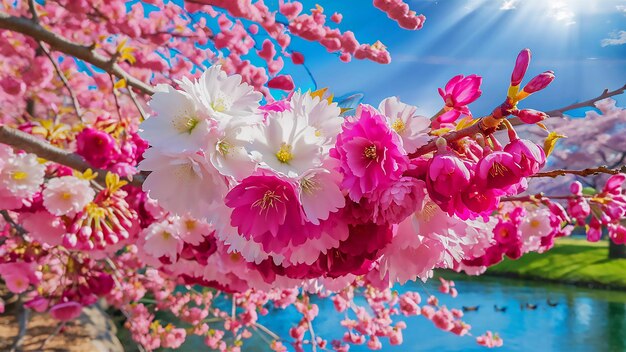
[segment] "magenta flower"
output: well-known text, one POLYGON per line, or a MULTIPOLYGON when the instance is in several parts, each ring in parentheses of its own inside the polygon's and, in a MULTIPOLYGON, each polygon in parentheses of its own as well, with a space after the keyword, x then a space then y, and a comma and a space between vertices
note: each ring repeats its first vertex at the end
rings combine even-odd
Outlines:
POLYGON ((603 189, 603 193, 606 193, 614 195, 621 195, 622 191, 622 185, 626 180, 626 174, 617 174, 612 176, 606 181, 605 187, 604 185, 603 189))
POLYGON ((496 151, 486 156, 478 162, 476 175, 477 179, 477 184, 484 188, 499 191, 503 194, 507 194, 520 182, 523 176, 522 169, 515 161, 515 158, 509 153, 502 151, 496 151))
POLYGON ((225 204, 233 210, 231 216, 231 225, 237 228, 245 238, 261 244, 266 252, 272 251, 279 252, 290 243, 295 246, 304 243, 308 237, 308 231, 305 232, 303 211, 299 202, 296 189, 294 184, 279 177, 272 173, 267 172, 250 176, 244 179, 225 196, 225 204))
POLYGON ((428 163, 428 171, 426 181, 427 190, 431 198, 438 203, 449 201, 455 194, 457 194, 469 185, 471 175, 470 171, 462 160, 451 153, 437 153, 428 163))
POLYGON ((545 153, 542 148, 531 141, 524 139, 515 139, 505 146, 504 151, 511 154, 514 160, 521 168, 521 174, 525 177, 535 174, 545 165, 546 159, 545 153))
POLYGON ((462 75, 458 75, 452 78, 446 85, 444 89, 439 88, 439 93, 444 100, 445 105, 444 108, 445 112, 437 118, 440 123, 447 123, 455 121, 461 114, 469 115, 470 111, 466 106, 476 100, 483 92, 479 89, 482 81, 481 77, 473 74, 466 77, 462 75))
POLYGON ((455 203, 455 214, 462 219, 474 218, 477 215, 488 216, 494 211, 498 204, 499 198, 493 190, 488 189, 486 190, 481 188, 474 184, 472 184, 468 189, 461 194, 461 199, 463 207, 459 203, 455 203))
POLYGON ((331 156, 340 161, 340 170, 344 177, 342 184, 343 188, 347 190, 349 196, 353 201, 358 202, 365 196, 370 196, 372 192, 383 189, 395 181, 399 180, 403 172, 407 169, 409 162, 398 135, 389 128, 385 117, 380 114, 373 108, 369 106, 361 106, 356 120, 345 122, 342 131, 337 138, 336 146, 330 152, 331 156))
POLYGON ((78 134, 76 138, 77 144, 77 153, 83 157, 91 166, 98 168, 104 168, 108 165, 116 160, 119 153, 117 147, 116 141, 106 132, 90 128, 85 128, 82 132, 78 134))

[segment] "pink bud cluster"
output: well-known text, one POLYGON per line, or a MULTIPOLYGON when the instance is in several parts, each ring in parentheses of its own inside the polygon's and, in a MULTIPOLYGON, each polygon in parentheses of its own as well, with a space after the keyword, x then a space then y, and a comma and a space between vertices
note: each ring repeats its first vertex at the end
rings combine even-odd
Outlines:
POLYGON ((584 226, 588 223, 587 240, 594 242, 599 241, 602 236, 602 230, 605 226, 608 231, 610 239, 617 244, 626 244, 626 227, 622 224, 622 220, 626 214, 626 198, 623 191, 623 184, 626 179, 626 175, 622 174, 618 174, 610 177, 606 182, 602 190, 593 196, 584 196, 581 182, 575 182, 569 187, 573 196, 568 199, 567 208, 568 214, 575 220, 577 225, 584 226))

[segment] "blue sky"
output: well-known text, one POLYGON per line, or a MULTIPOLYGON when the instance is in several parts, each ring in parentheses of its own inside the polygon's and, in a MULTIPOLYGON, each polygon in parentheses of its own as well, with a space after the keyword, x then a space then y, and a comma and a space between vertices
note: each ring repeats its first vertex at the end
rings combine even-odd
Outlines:
MULTIPOLYGON (((382 12, 374 8, 369 0, 304 0, 305 8, 313 8, 318 2, 329 16, 335 11, 342 12, 344 18, 338 29, 354 31, 358 40, 363 43, 372 43, 379 39, 386 45, 392 56, 392 63, 388 65, 356 60, 346 64, 320 46, 300 39, 294 39, 290 47, 305 54, 307 64, 321 87, 329 87, 337 96, 357 91, 365 94, 364 102, 376 105, 387 96, 397 95, 404 101, 418 106, 422 114, 428 115, 437 112, 442 104, 436 88, 444 86, 448 79, 457 74, 477 74, 483 76, 483 97, 470 106, 475 115, 486 114, 504 98, 513 64, 520 49, 527 47, 533 51, 533 58, 525 82, 535 74, 551 69, 555 71, 557 78, 550 87, 524 101, 521 106, 547 110, 557 108, 598 95, 604 88, 615 89, 626 83, 626 0, 409 0, 411 8, 427 17, 424 28, 418 31, 407 31, 400 28, 382 12)), ((302 67, 286 67, 286 72, 294 74, 297 86, 305 88, 311 84, 302 67)), ((617 96, 618 104, 626 106, 626 96, 617 96)), ((271 6, 276 1, 266 1, 271 6)))

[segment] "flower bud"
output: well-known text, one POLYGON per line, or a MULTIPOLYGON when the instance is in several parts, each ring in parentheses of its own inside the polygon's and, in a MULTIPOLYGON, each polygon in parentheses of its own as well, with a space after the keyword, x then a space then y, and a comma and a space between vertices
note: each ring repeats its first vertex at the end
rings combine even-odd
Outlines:
POLYGON ((555 76, 553 71, 546 71, 536 76, 529 82, 526 85, 523 89, 524 93, 531 94, 545 88, 554 80, 555 76))
POLYGON ((531 57, 531 53, 529 49, 525 48, 518 54, 515 65, 514 69, 511 76, 511 86, 519 86, 525 74, 530 62, 531 57))
POLYGON ((582 195, 582 190, 583 188, 581 183, 577 181, 574 181, 570 186, 570 192, 575 195, 582 195))
POLYGON ((545 119, 549 117, 546 113, 532 109, 524 109, 517 111, 514 115, 518 117, 525 123, 530 124, 534 124, 540 122, 545 119))

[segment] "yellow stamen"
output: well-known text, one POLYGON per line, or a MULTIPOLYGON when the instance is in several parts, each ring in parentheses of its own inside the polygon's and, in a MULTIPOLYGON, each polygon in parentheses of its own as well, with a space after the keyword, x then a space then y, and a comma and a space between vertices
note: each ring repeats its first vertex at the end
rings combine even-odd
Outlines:
POLYGON ((270 207, 274 207, 274 202, 282 202, 281 198, 280 196, 275 194, 274 191, 268 191, 270 190, 266 191, 262 198, 256 201, 252 204, 252 207, 259 207, 263 210, 264 210, 270 207))
POLYGON ((183 115, 173 120, 172 123, 173 127, 180 133, 187 133, 191 134, 191 133, 199 123, 200 121, 195 115, 187 112, 186 111, 183 115))
POLYGON ((530 221, 530 225, 532 228, 536 228, 540 226, 540 221, 536 219, 534 219, 530 221))
POLYGON ((168 231, 163 231, 161 234, 161 235, 164 240, 168 240, 172 237, 171 233, 167 232, 168 231))
POLYGON ((288 163, 293 159, 293 155, 291 151, 292 149, 291 145, 285 144, 287 143, 282 143, 282 144, 279 150, 276 154, 277 159, 282 163, 288 163))
POLYGON ((223 156, 224 156, 228 155, 229 151, 232 146, 228 142, 224 141, 220 141, 217 145, 218 152, 223 156))
POLYGON ((13 172, 11 176, 12 176, 13 179, 17 181, 26 179, 28 177, 28 173, 27 173, 23 171, 15 171, 17 172, 13 172))
POLYGON ((300 186, 304 193, 311 194, 316 190, 320 189, 319 184, 312 179, 303 178, 300 182, 300 186))
POLYGON ((415 214, 421 219, 426 222, 430 221, 436 214, 436 211, 438 207, 434 202, 430 201, 424 205, 424 206, 421 212, 415 214))
POLYGON ((217 112, 222 112, 226 111, 226 108, 224 100, 220 98, 219 98, 212 102, 211 105, 212 109, 217 112))
POLYGON ((497 162, 494 162, 489 172, 490 176, 492 177, 503 176, 506 174, 505 173, 509 172, 509 169, 503 165, 497 162))
POLYGON ((72 195, 72 194, 68 192, 64 192, 61 194, 61 198, 64 200, 68 200, 71 199, 72 195))
POLYGON ((375 159, 377 156, 377 150, 375 145, 370 145, 364 149, 364 156, 369 159, 375 159))
POLYGON ((400 133, 404 131, 406 127, 405 123, 400 119, 396 119, 391 125, 392 129, 398 133, 400 133))
POLYGON ((185 226, 188 231, 191 231, 195 229, 197 225, 197 223, 196 221, 192 219, 189 219, 185 221, 185 226))

